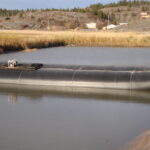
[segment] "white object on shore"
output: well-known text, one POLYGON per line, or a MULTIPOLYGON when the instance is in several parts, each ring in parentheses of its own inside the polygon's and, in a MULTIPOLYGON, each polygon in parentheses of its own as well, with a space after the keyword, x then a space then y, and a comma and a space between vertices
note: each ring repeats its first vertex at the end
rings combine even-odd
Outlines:
POLYGON ((96 23, 92 22, 91 23, 87 23, 86 26, 88 29, 96 29, 96 23))
POLYGON ((128 23, 119 23, 120 26, 124 25, 128 25, 128 23))
POLYGON ((107 26, 106 29, 112 29, 117 27, 117 25, 111 24, 107 26))
POLYGON ((18 61, 14 59, 12 60, 8 60, 8 68, 14 68, 18 65, 18 61))

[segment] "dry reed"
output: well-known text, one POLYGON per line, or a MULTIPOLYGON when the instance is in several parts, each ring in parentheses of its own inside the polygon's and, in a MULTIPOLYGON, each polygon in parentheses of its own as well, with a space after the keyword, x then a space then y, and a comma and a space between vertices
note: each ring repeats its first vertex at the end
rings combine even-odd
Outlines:
POLYGON ((81 46, 97 46, 118 47, 150 47, 150 35, 148 34, 143 33, 123 32, 96 32, 66 31, 48 32, 50 31, 25 31, 27 30, 21 31, 15 31, 2 30, 4 31, 0 31, 0 52, 7 51, 13 51, 36 48, 42 48, 58 46, 70 45, 81 46))

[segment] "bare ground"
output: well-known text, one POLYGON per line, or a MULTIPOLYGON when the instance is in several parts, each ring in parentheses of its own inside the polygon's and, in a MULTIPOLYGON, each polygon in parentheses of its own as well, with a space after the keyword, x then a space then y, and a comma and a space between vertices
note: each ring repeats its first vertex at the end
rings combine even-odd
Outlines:
POLYGON ((126 146, 124 150, 150 150, 150 130, 149 130, 145 132, 130 143, 126 146))

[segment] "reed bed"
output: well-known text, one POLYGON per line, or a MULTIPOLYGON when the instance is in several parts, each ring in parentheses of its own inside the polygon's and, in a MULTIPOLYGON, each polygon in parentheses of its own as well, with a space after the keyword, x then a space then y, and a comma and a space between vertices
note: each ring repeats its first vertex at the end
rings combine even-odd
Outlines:
POLYGON ((27 30, 19 31, 15 31, 3 30, 5 31, 0 31, 0 52, 13 51, 23 50, 27 49, 42 48, 52 47, 69 45, 78 46, 88 46, 93 47, 91 46, 100 47, 150 47, 150 34, 143 33, 125 32, 99 32, 71 31, 57 31, 53 32, 47 31, 25 31, 27 30))

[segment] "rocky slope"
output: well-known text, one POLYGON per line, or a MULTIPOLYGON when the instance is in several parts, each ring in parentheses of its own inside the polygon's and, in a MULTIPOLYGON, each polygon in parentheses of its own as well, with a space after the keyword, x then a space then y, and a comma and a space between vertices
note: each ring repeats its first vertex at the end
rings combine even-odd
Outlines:
POLYGON ((47 11, 38 10, 31 12, 29 11, 15 16, 7 17, 0 17, 0 29, 26 29, 45 30, 54 30, 61 29, 59 30, 66 29, 74 29, 78 27, 83 28, 85 28, 84 27, 86 23, 96 21, 97 17, 91 14, 87 13, 72 12, 56 11, 47 11))
POLYGON ((123 6, 118 2, 119 3, 106 5, 96 4, 82 9, 78 8, 70 10, 55 10, 51 9, 39 10, 32 10, 20 11, 16 10, 12 13, 11 10, 0 10, 0 29, 15 29, 20 30, 24 29, 41 30, 56 30, 77 29, 85 29, 86 27, 86 23, 95 22, 97 25, 97 29, 101 29, 108 24, 108 19, 110 24, 128 23, 128 25, 121 26, 114 29, 112 30, 121 31, 135 31, 150 32, 150 17, 146 19, 141 18, 141 13, 144 12, 148 13, 150 16, 150 3, 147 2, 147 4, 142 3, 138 6, 136 3, 131 6, 129 4, 131 3, 127 2, 126 1, 126 5, 123 6))
POLYGON ((115 29, 115 30, 122 31, 141 31, 150 32, 150 18, 144 19, 146 18, 142 18, 141 13, 143 12, 147 12, 150 16, 150 6, 146 6, 142 5, 144 6, 132 7, 125 6, 119 7, 105 8, 101 10, 105 13, 110 14, 112 14, 112 12, 115 16, 116 20, 119 24, 120 22, 127 23, 129 24, 127 25, 121 26, 115 29), (143 11, 144 8, 148 9, 145 11, 143 11))

